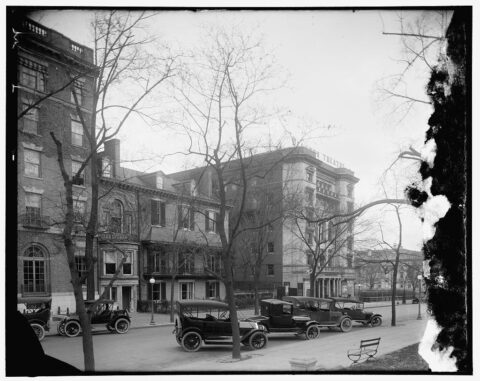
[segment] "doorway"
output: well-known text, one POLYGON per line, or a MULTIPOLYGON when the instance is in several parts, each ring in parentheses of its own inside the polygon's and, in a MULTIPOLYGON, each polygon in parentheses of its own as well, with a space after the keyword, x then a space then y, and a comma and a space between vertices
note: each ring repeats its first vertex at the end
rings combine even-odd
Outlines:
POLYGON ((123 286, 122 289, 122 308, 128 310, 130 313, 131 294, 131 286, 123 286))

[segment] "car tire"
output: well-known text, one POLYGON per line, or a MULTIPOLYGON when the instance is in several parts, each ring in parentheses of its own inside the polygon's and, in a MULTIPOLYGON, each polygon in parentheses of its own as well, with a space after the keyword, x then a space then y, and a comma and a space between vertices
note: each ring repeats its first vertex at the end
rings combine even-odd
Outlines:
POLYGON ((382 323, 382 318, 379 316, 374 316, 371 321, 372 328, 373 327, 377 327, 381 325, 382 323))
POLYGON ((254 332, 250 337, 248 343, 250 348, 254 350, 258 350, 263 348, 267 345, 268 341, 267 335, 265 333, 261 332, 254 332))
POLYGON ((190 352, 195 352, 199 350, 201 346, 202 342, 202 338, 200 334, 196 332, 187 332, 182 338, 182 347, 185 351, 190 352))
POLYGON ((308 340, 312 340, 318 338, 320 333, 320 327, 316 325, 312 325, 308 326, 305 332, 305 338, 308 340))
POLYGON ((71 320, 71 321, 66 322, 64 329, 65 333, 66 336, 70 337, 74 337, 78 336, 81 330, 81 327, 79 322, 75 320, 71 320))
POLYGON ((59 335, 63 336, 67 335, 65 333, 65 322, 60 322, 57 326, 57 331, 59 335))
POLYGON ((347 332, 351 330, 352 328, 352 321, 350 318, 346 318, 342 320, 340 324, 340 330, 343 332, 347 332))
POLYGON ((30 324, 36 335, 39 341, 42 341, 45 336, 45 330, 40 324, 36 323, 32 323, 30 324))
POLYGON ((125 318, 121 318, 117 319, 114 325, 115 331, 120 334, 123 334, 128 332, 130 326, 130 322, 125 318))

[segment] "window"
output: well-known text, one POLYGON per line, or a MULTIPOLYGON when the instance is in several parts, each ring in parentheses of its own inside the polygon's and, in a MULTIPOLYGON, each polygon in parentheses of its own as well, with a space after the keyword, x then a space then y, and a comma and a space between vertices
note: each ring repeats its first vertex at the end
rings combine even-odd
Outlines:
POLYGON ((79 172, 82 165, 82 162, 72 160, 72 176, 73 184, 79 186, 84 186, 85 184, 85 167, 82 171, 78 177, 76 177, 77 173, 79 172))
POLYGON ((270 254, 274 253, 274 242, 268 242, 267 246, 268 250, 269 255, 270 254))
POLYGON ((20 57, 20 83, 25 86, 29 88, 43 92, 45 91, 45 76, 47 72, 47 67, 30 60, 20 57))
MULTIPOLYGON (((23 117, 23 132, 38 135, 39 110, 38 106, 32 108, 31 107, 23 117)), ((30 107, 30 104, 24 101, 23 106, 23 110, 25 110, 29 107, 30 107)))
POLYGON ((319 225, 319 234, 320 242, 324 243, 327 239, 327 223, 325 222, 320 224, 319 225))
POLYGON ((110 159, 107 157, 103 157, 102 160, 102 176, 110 178, 111 176, 112 169, 112 165, 110 159))
POLYGON ((348 213, 352 213, 354 209, 354 203, 352 202, 347 202, 347 211, 348 213))
POLYGON ((125 212, 124 217, 125 222, 124 225, 124 232, 130 234, 132 234, 133 228, 133 215, 130 213, 125 212))
POLYGON ((157 174, 156 179, 156 188, 159 189, 163 189, 163 177, 157 174))
POLYGON ((75 146, 83 147, 83 127, 82 123, 78 120, 72 117, 71 122, 71 144, 75 146))
POLYGON ((151 224, 154 225, 165 227, 166 226, 165 215, 165 210, 166 206, 165 202, 157 200, 151 200, 151 224))
POLYGON ((105 251, 104 254, 104 264, 105 274, 107 275, 111 275, 115 274, 117 267, 117 261, 116 252, 114 251, 105 251))
POLYGON ((272 264, 267 264, 267 276, 273 276, 274 274, 274 265, 272 264))
POLYGON ((218 272, 219 270, 219 264, 217 256, 212 254, 213 255, 208 255, 207 259, 207 263, 206 265, 208 270, 212 271, 213 272, 218 272))
MULTIPOLYGON (((164 297, 162 298, 162 284, 163 286, 166 284, 162 283, 154 283, 152 287, 152 293, 153 291, 152 298, 154 300, 163 300, 166 298, 164 297)), ((163 287, 164 290, 166 288, 164 287, 163 287)))
POLYGON ((313 244, 313 232, 310 230, 309 229, 306 233, 306 238, 307 242, 309 245, 313 244))
POLYGON ((85 84, 84 80, 79 79, 75 79, 73 83, 73 91, 71 94, 71 102, 75 104, 75 100, 73 92, 75 92, 75 93, 77 97, 78 103, 80 106, 83 105, 84 95, 84 88, 85 84))
POLYGON ((24 149, 25 172, 25 175, 33 177, 40 178, 41 176, 41 153, 38 151, 28 149, 24 149))
POLYGON ((185 253, 179 253, 178 260, 178 271, 180 274, 185 273, 193 273, 194 269, 194 258, 192 253, 187 252, 185 253))
POLYGON ((25 193, 26 216, 26 223, 31 226, 41 226, 41 195, 33 193, 25 193))
POLYGON ((73 201, 74 217, 74 221, 78 223, 80 223, 84 221, 86 205, 86 201, 75 200, 73 201))
POLYGON ((347 191, 348 197, 352 198, 353 196, 353 185, 349 184, 347 186, 347 191))
POLYGON ((125 253, 126 259, 124 263, 123 264, 123 274, 126 275, 132 275, 132 252, 130 251, 126 251, 125 253))
POLYGON ((193 208, 191 208, 179 205, 178 208, 178 225, 179 229, 190 230, 194 231, 195 220, 194 222, 195 214, 193 208))
POLYGON ((23 293, 41 293, 46 292, 46 281, 45 276, 46 272, 45 267, 45 256, 42 249, 38 246, 32 245, 24 252, 23 269, 23 293))
POLYGON ((314 190, 310 188, 306 188, 306 199, 309 204, 313 204, 314 194, 314 190))
MULTIPOLYGON (((80 278, 86 274, 87 270, 85 258, 84 256, 76 255, 75 258, 76 270, 77 268, 78 275, 80 278)), ((86 284, 86 276, 84 280, 83 278, 82 284, 86 284)))
POLYGON ((150 260, 150 268, 152 272, 158 272, 156 273, 166 274, 170 272, 169 269, 169 254, 164 252, 153 252, 149 258, 150 260))
POLYGON ((303 296, 303 288, 304 284, 302 283, 297 283, 297 295, 299 296, 303 296))
POLYGON ((333 222, 330 221, 328 224, 328 240, 330 240, 330 241, 334 239, 334 229, 333 222))
POLYGON ((217 227, 218 213, 217 213, 213 211, 206 211, 205 216, 205 230, 208 232, 217 232, 217 227))
POLYGON ((180 299, 184 300, 187 299, 193 299, 194 295, 194 283, 192 282, 183 282, 181 283, 180 284, 180 299))
POLYGON ((110 222, 109 226, 110 232, 118 233, 122 233, 123 215, 123 207, 122 203, 118 200, 114 200, 110 211, 110 222))
POLYGON ((314 173, 312 169, 307 169, 306 172, 306 180, 309 182, 313 182, 314 173))
POLYGON ((220 296, 220 285, 218 281, 216 282, 206 282, 206 297, 209 298, 219 298, 220 296))

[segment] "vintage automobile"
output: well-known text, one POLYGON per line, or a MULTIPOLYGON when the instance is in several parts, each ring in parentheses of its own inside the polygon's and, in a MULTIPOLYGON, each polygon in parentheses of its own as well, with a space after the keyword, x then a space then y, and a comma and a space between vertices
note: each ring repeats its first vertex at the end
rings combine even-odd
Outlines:
MULTIPOLYGON (((116 310, 113 308, 114 300, 102 300, 97 305, 94 311, 90 312, 90 321, 93 329, 105 326, 110 332, 115 332, 121 334, 128 332, 130 325, 130 317, 127 310, 116 310)), ((57 330, 60 335, 65 335, 69 337, 75 337, 79 335, 81 331, 80 321, 78 315, 63 316, 63 320, 58 324, 57 330)), ((85 307, 87 308, 96 301, 88 299, 85 303, 85 307)))
POLYGON ((319 336, 320 330, 320 326, 317 321, 304 314, 302 315, 296 315, 294 312, 294 307, 292 303, 276 299, 265 299, 260 302, 261 316, 256 316, 248 319, 263 325, 269 333, 284 333, 291 332, 297 335, 304 335, 307 340, 315 339, 319 336))
POLYGON ((353 321, 361 323, 366 326, 369 325, 373 327, 381 326, 382 322, 382 315, 369 312, 364 310, 364 303, 354 299, 346 298, 342 298, 331 298, 334 303, 333 305, 336 311, 340 311, 347 314, 353 321))
POLYGON ((295 315, 305 315, 318 322, 318 325, 322 327, 328 327, 329 329, 338 328, 343 332, 349 332, 352 328, 352 320, 347 313, 337 310, 334 305, 332 299, 319 298, 299 296, 284 296, 282 299, 293 304, 295 315))
MULTIPOLYGON (((233 345, 231 323, 227 304, 219 301, 209 300, 182 300, 176 302, 174 334, 177 342, 186 352, 193 352, 199 350, 202 344, 209 345, 233 345)), ((242 344, 256 350, 261 349, 266 346, 268 341, 267 334, 264 327, 259 326, 256 322, 239 320, 240 338, 242 344)))
POLYGON ((25 305, 26 309, 22 311, 27 320, 36 334, 40 342, 45 336, 45 331, 49 331, 50 325, 50 319, 51 297, 19 297, 17 303, 25 305))

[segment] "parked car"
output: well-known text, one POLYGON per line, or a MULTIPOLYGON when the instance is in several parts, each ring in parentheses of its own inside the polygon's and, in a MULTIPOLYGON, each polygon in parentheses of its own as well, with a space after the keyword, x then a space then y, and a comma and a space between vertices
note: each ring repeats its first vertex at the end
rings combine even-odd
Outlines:
POLYGON ((351 330, 352 326, 352 320, 346 312, 342 312, 335 308, 334 303, 331 299, 297 296, 284 296, 282 299, 293 304, 295 315, 305 315, 318 322, 318 325, 322 327, 328 327, 329 329, 338 328, 343 332, 347 332, 351 330))
MULTIPOLYGON (((97 305, 94 311, 90 311, 90 321, 93 329, 104 326, 111 332, 115 332, 121 334, 128 332, 131 323, 128 311, 124 309, 120 310, 116 310, 113 308, 114 300, 102 300, 97 305)), ((79 317, 76 315, 65 316, 59 324, 57 329, 59 334, 68 336, 69 337, 75 337, 79 335, 81 331, 81 327, 79 317)), ((96 302, 93 300, 87 300, 84 307, 89 308, 91 304, 96 302)))
MULTIPOLYGON (((187 352, 193 352, 199 350, 202 344, 209 345, 229 345, 233 344, 231 323, 227 304, 219 301, 209 300, 183 300, 176 302, 175 321, 175 328, 173 332, 175 335, 177 343, 187 352)), ((239 320, 240 336, 240 340, 242 344, 256 350, 261 349, 267 345, 268 340, 265 328, 252 321, 239 320)))
POLYGON ((49 321, 50 321, 51 297, 19 297, 18 300, 18 304, 25 304, 25 309, 23 313, 29 323, 40 341, 45 337, 45 331, 49 331, 50 327, 49 321))
POLYGON ((320 326, 318 322, 306 315, 296 315, 294 312, 294 307, 292 303, 276 299, 265 299, 260 302, 261 316, 256 316, 249 319, 257 322, 265 327, 269 333, 291 332, 300 335, 304 335, 307 340, 318 338, 320 331, 320 326))
POLYGON ((334 303, 334 307, 337 311, 341 311, 342 313, 346 313, 353 321, 361 323, 366 326, 366 325, 370 325, 373 327, 381 326, 382 322, 382 315, 371 312, 365 311, 364 307, 364 303, 354 299, 346 298, 331 298, 334 303))

